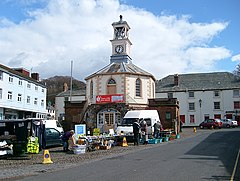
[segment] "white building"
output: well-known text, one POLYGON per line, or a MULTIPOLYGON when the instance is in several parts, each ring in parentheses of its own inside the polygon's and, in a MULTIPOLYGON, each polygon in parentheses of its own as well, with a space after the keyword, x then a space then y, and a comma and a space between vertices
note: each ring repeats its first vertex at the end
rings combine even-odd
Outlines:
POLYGON ((240 83, 232 73, 224 72, 216 72, 214 73, 200 73, 192 74, 170 75, 156 82, 156 98, 176 98, 179 100, 180 114, 180 118, 183 122, 185 126, 197 126, 204 120, 210 118, 230 118, 235 120, 240 121, 240 83))
POLYGON ((38 118, 45 118, 47 113, 46 108, 46 95, 47 91, 46 86, 39 82, 39 75, 36 73, 32 73, 30 77, 29 71, 22 69, 12 69, 0 64, 0 119, 18 119, 31 117, 38 118))

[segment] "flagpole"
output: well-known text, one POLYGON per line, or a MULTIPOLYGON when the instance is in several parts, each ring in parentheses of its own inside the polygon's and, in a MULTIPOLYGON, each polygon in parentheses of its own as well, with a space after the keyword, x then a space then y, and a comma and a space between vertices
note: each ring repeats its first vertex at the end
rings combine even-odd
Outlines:
POLYGON ((70 103, 72 100, 72 73, 73 65, 73 61, 71 61, 71 76, 70 89, 70 103))

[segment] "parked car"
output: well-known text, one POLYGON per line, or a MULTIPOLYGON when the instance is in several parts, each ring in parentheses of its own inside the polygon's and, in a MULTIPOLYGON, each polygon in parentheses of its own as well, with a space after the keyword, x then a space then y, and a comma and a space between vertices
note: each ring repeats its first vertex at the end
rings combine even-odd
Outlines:
POLYGON ((222 125, 222 127, 230 128, 233 127, 233 124, 231 119, 221 119, 222 125))
POLYGON ((222 123, 220 119, 210 119, 206 120, 201 123, 200 124, 199 126, 201 129, 206 128, 220 128, 218 129, 222 128, 222 123))
POLYGON ((43 143, 43 148, 48 147, 56 146, 60 146, 63 145, 63 142, 61 138, 62 134, 63 133, 60 133, 57 129, 53 128, 45 128, 45 143, 43 143))
POLYGON ((230 120, 232 121, 232 127, 238 127, 238 122, 234 120, 230 120))

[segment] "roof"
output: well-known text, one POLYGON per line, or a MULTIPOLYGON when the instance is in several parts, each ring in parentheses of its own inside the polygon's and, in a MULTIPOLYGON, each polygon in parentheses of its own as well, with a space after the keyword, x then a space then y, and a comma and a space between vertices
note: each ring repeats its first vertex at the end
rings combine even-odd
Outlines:
POLYGON ((34 82, 34 83, 42 86, 42 87, 46 87, 43 83, 36 80, 31 77, 24 75, 24 74, 13 69, 5 66, 1 64, 0 65, 0 70, 6 72, 10 74, 14 74, 15 76, 20 77, 23 79, 25 79, 29 81, 34 82))
POLYGON ((234 74, 227 72, 215 72, 211 73, 204 73, 186 74, 174 75, 170 75, 160 80, 156 81, 156 92, 165 92, 186 91, 193 90, 191 91, 202 90, 219 90, 236 89, 240 89, 240 81, 237 80, 234 74), (174 76, 178 76, 178 85, 177 87, 174 83, 174 76))
POLYGON ((85 78, 85 80, 86 80, 92 77, 99 75, 105 75, 110 74, 110 75, 118 73, 128 74, 143 75, 152 77, 155 80, 154 76, 146 71, 145 71, 142 69, 133 64, 131 61, 118 61, 113 62, 96 72, 85 78))
MULTIPOLYGON (((86 94, 86 90, 84 89, 80 89, 82 90, 73 90, 71 95, 74 96, 85 96, 86 94)), ((56 95, 56 97, 65 97, 70 96, 70 90, 66 90, 68 91, 64 91, 56 95)))

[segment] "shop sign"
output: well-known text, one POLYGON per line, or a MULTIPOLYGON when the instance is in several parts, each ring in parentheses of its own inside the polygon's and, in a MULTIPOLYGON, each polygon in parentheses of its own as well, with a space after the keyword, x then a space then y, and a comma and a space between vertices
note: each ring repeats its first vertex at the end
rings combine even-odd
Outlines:
POLYGON ((124 97, 123 94, 116 94, 112 95, 100 95, 96 96, 96 103, 109 103, 118 102, 122 102, 124 101, 124 97))

